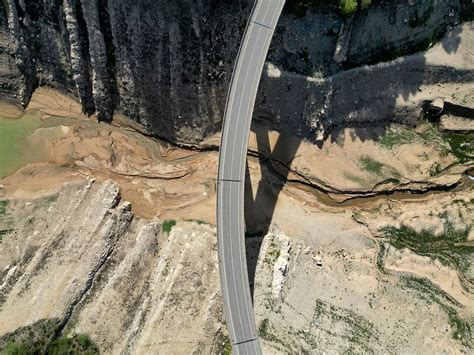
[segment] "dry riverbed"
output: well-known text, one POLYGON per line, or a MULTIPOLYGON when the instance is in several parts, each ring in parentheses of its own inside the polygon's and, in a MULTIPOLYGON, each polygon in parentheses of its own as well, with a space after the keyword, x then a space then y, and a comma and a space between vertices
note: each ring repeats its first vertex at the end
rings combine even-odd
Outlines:
MULTIPOLYGON (((320 147, 254 125, 250 141, 246 203, 250 275, 255 274, 254 291, 258 325, 265 349, 270 353, 325 351, 413 352, 428 347, 440 352, 472 352, 473 306, 473 186, 468 174, 473 169, 473 134, 441 131, 436 123, 420 118, 416 128, 394 125, 380 133, 377 128, 363 140, 348 128, 320 147)), ((117 116, 111 126, 82 115, 76 101, 43 87, 36 92, 24 118, 14 118, 19 125, 34 116, 37 124, 21 131, 26 153, 34 147, 39 156, 29 155, 18 166, 9 165, 8 175, 0 180, 0 271, 0 348, 15 332, 26 332, 46 324, 72 338, 77 334, 87 334, 101 351, 167 352, 174 348, 180 353, 224 351, 227 343, 220 300, 215 232, 215 187, 218 137, 210 138, 204 147, 180 148, 142 134, 139 127, 125 117, 117 116), (186 328, 178 342, 175 333, 186 328)), ((5 106, 2 112, 15 112, 5 106)))

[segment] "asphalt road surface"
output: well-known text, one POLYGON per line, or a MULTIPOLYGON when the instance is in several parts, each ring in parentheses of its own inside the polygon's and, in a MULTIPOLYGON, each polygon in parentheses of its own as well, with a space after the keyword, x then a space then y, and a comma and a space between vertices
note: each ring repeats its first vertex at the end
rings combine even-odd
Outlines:
POLYGON ((217 225, 219 264, 225 315, 234 354, 260 354, 261 352, 252 305, 248 278, 245 248, 244 195, 245 166, 252 115, 259 82, 273 33, 284 4, 284 0, 256 0, 253 10, 244 35, 235 65, 225 112, 220 149, 217 194, 217 225))

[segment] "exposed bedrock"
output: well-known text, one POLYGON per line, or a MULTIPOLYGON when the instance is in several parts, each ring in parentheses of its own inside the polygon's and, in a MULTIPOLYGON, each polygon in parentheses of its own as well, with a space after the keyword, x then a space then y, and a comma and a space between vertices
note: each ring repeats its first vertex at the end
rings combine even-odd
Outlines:
MULTIPOLYGON (((0 97, 6 99, 14 99, 23 106, 27 104, 35 87, 39 85, 53 86, 77 97, 88 114, 96 113, 99 120, 111 120, 114 111, 121 111, 143 125, 150 133, 174 142, 195 144, 207 136, 220 130, 228 85, 245 24, 253 2, 249 0, 146 1, 110 0, 4 0, 0 15, 0 97)), ((269 55, 269 61, 285 72, 298 73, 299 77, 268 81, 260 88, 260 97, 268 96, 283 86, 290 90, 301 85, 299 76, 326 77, 366 64, 372 64, 422 50, 441 37, 447 29, 465 19, 466 8, 473 5, 464 0, 374 1, 370 8, 355 14, 350 24, 333 8, 314 8, 303 13, 294 13, 289 4, 281 19, 269 55), (339 54, 337 63, 333 58, 339 37, 344 39, 344 52, 339 54), (340 28, 350 28, 350 32, 344 37, 340 28)), ((321 123, 315 122, 309 99, 302 103, 306 113, 291 118, 303 135, 318 133, 321 123)), ((269 111, 269 104, 264 100, 259 103, 258 116, 269 111)))
MULTIPOLYGON (((65 184, 58 193, 34 202, 12 202, 8 215, 17 207, 28 214, 18 217, 24 221, 2 234, 2 254, 0 260, 0 351, 4 352, 5 336, 19 328, 48 320, 53 322, 55 336, 62 334, 93 334, 103 353, 158 354, 169 353, 171 349, 179 349, 176 353, 220 353, 211 349, 216 345, 215 335, 222 330, 222 309, 218 285, 218 265, 216 247, 215 228, 189 221, 181 227, 176 226, 171 233, 162 233, 162 224, 158 219, 146 220, 133 217, 130 203, 122 200, 118 185, 111 181, 100 183, 89 180, 85 182, 65 184), (7 234, 12 233, 8 240, 3 239, 7 234), (33 217, 32 210, 38 211, 33 217)), ((0 218, 0 226, 4 226, 5 218, 0 218)))

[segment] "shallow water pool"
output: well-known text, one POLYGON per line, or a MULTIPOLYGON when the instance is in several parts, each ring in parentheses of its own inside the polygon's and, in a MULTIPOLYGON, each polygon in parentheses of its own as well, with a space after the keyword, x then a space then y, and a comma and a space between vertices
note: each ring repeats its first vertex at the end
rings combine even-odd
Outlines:
POLYGON ((0 116, 0 179, 1 179, 15 172, 15 171, 28 163, 40 160, 43 154, 44 149, 35 149, 35 145, 27 141, 28 136, 37 128, 41 125, 40 113, 28 113, 19 118, 13 119, 0 116))

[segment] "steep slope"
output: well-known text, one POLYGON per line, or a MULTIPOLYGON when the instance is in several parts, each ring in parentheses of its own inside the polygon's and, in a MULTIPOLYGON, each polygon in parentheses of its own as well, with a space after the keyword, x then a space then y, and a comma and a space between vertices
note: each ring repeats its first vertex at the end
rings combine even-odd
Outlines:
MULTIPOLYGON (((0 15, 2 23, 2 45, 5 49, 0 54, 1 69, 5 74, 1 93, 3 98, 14 98, 23 105, 27 104, 35 87, 39 85, 51 85, 78 97, 86 113, 96 112, 100 120, 110 120, 114 111, 119 110, 143 125, 150 133, 175 142, 195 144, 220 129, 228 83, 244 26, 252 4, 250 0, 228 1, 199 0, 159 1, 109 1, 87 2, 79 0, 3 0, 4 8, 0 15)), ((282 70, 313 77, 325 77, 354 67, 395 58, 425 48, 441 37, 450 26, 459 23, 468 3, 460 0, 414 2, 406 0, 389 1, 377 0, 369 9, 356 13, 351 21, 343 17, 336 8, 318 5, 302 13, 294 13, 291 0, 280 22, 269 57, 270 61, 282 70), (333 60, 339 37, 344 36, 344 28, 351 27, 344 61, 337 62, 333 60)), ((283 86, 295 90, 303 90, 305 113, 292 118, 303 134, 314 131, 314 125, 310 122, 315 116, 310 94, 300 80, 271 80, 261 90, 262 97, 269 97, 283 86)), ((268 112, 273 106, 263 100, 256 115, 268 112)), ((435 80, 441 77, 443 73, 438 73, 435 80)))
MULTIPOLYGON (((174 228, 169 234, 162 232, 162 225, 159 221, 136 219, 130 211, 131 205, 121 200, 118 186, 110 181, 99 184, 91 180, 84 182, 67 184, 56 194, 33 200, 13 199, 8 202, 6 217, 13 218, 12 230, 2 235, 0 263, 2 283, 0 287, 0 336, 5 336, 19 328, 47 321, 55 325, 53 334, 89 334, 103 352, 168 353, 173 349, 179 349, 178 353, 205 352, 218 344, 215 336, 221 329, 221 303, 219 295, 215 230, 209 226, 190 222, 174 228)), ((7 220, 0 216, 2 225, 7 220)))

